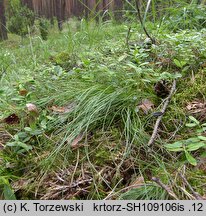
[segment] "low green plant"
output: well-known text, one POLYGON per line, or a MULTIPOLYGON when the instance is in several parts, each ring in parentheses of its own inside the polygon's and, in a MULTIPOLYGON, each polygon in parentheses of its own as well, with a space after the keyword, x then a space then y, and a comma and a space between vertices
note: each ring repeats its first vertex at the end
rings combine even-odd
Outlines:
POLYGON ((184 152, 187 160, 188 160, 189 163, 195 166, 197 165, 197 160, 192 156, 190 152, 196 151, 199 149, 201 149, 206 148, 206 136, 203 136, 202 134, 205 130, 206 132, 206 123, 200 124, 200 122, 192 116, 189 116, 189 118, 191 122, 186 124, 185 126, 187 127, 196 129, 194 132, 195 136, 189 138, 184 140, 180 140, 175 142, 172 144, 167 144, 163 146, 165 146, 167 150, 174 152, 184 152))
MULTIPOLYGON (((0 117, 3 122, 3 130, 6 135, 9 131, 9 140, 3 140, 5 147, 2 151, 2 166, 5 171, 0 173, 10 182, 10 190, 12 185, 19 185, 17 180, 33 180, 16 192, 17 198, 24 198, 29 190, 31 200, 36 198, 33 191, 37 191, 37 197, 42 197, 46 190, 46 197, 50 199, 52 191, 62 199, 67 198, 71 191, 57 193, 48 187, 48 178, 50 185, 62 185, 62 179, 70 185, 74 182, 81 182, 80 172, 92 178, 93 185, 86 188, 86 193, 72 196, 76 199, 102 199, 110 193, 114 193, 116 198, 123 192, 129 192, 121 196, 122 199, 170 199, 168 193, 160 187, 151 182, 151 177, 156 176, 167 186, 174 189, 176 183, 173 179, 179 167, 182 157, 175 157, 172 152, 164 151, 162 143, 176 131, 180 128, 185 129, 181 122, 185 120, 184 108, 190 94, 185 90, 185 86, 192 86, 192 93, 196 99, 197 92, 204 92, 204 70, 194 70, 194 83, 190 82, 190 73, 182 74, 186 67, 194 68, 199 66, 206 56, 205 41, 205 30, 197 31, 182 31, 175 34, 169 31, 163 32, 157 36, 157 44, 147 47, 144 43, 145 37, 140 34, 136 22, 132 24, 131 41, 135 41, 137 45, 134 49, 125 46, 125 39, 128 31, 127 22, 122 25, 113 25, 110 21, 99 23, 80 21, 77 26, 71 19, 66 29, 60 34, 53 29, 49 29, 52 33, 45 44, 38 36, 33 35, 28 39, 21 41, 13 34, 14 42, 10 44, 3 43, 0 49, 3 65, 11 65, 2 77, 0 92, 0 117), (153 148, 148 152, 147 144, 157 117, 150 115, 153 111, 147 113, 141 112, 137 109, 144 99, 150 100, 154 105, 154 112, 158 111, 164 101, 155 94, 154 85, 159 80, 171 81, 183 76, 183 79, 178 79, 177 89, 162 120, 161 139, 157 139, 153 148), (4 123, 4 119, 12 113, 16 113, 20 120, 18 124, 9 125, 4 123), (26 108, 27 103, 35 104, 38 109, 38 116, 31 116, 26 108), (132 187, 139 175, 143 176, 142 186, 131 191, 126 191, 132 187), (58 170, 70 170, 73 175, 69 175, 69 179, 58 170), (35 57, 35 65, 33 60, 27 56, 35 57), (170 163, 173 158, 175 163, 170 163)), ((182 132, 180 139, 178 156, 186 155, 191 164, 196 164, 190 156, 197 158, 204 148, 204 135, 201 131, 205 126, 192 120, 186 128, 191 130, 191 138, 182 132)), ((193 175, 188 180, 196 191, 203 182, 200 176, 204 171, 198 167, 188 166, 187 171, 193 175)), ((177 188, 178 198, 186 198, 177 188)), ((203 187, 199 194, 206 194, 203 187)), ((173 148, 169 146, 168 150, 173 148)))
POLYGON ((206 26, 205 17, 205 13, 206 9, 205 5, 201 4, 199 5, 194 2, 195 3, 191 3, 185 4, 185 3, 181 5, 181 4, 177 7, 172 8, 168 8, 169 15, 169 19, 166 19, 166 24, 167 28, 171 29, 174 31, 176 31, 182 29, 198 29, 205 28, 206 26))
POLYGON ((10 147, 14 148, 14 151, 18 154, 20 154, 26 152, 30 150, 32 150, 32 146, 27 144, 24 142, 20 141, 20 134, 16 134, 15 136, 14 134, 14 141, 12 142, 8 142, 6 145, 6 147, 10 147))
MULTIPOLYGON (((16 198, 14 192, 8 179, 7 176, 3 176, 1 175, 0 178, 0 194, 1 192, 1 188, 2 190, 2 194, 4 199, 7 200, 16 200, 16 198)), ((1 171, 0 169, 0 175, 1 173, 1 171)))
POLYGON ((47 40, 48 39, 49 29, 50 23, 47 19, 43 18, 40 18, 39 21, 39 28, 41 36, 41 37, 43 40, 47 40))
POLYGON ((174 59, 174 62, 177 67, 182 69, 187 63, 187 62, 182 60, 174 59))

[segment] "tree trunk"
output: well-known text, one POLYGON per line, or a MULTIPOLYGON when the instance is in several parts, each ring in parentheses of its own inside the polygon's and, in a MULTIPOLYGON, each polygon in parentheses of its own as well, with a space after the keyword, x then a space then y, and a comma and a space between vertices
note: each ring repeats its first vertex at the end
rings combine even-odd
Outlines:
POLYGON ((63 22, 65 19, 65 8, 66 4, 65 0, 60 0, 56 1, 56 3, 57 17, 58 27, 61 32, 63 28, 62 24, 63 26, 63 22))
POLYGON ((6 25, 5 11, 4 4, 4 0, 0 0, 0 40, 4 40, 8 39, 6 25))
POLYGON ((21 0, 21 4, 27 6, 29 9, 34 10, 33 3, 33 1, 31 0, 21 0))
POLYGON ((114 3, 114 11, 115 19, 119 21, 122 20, 122 16, 123 4, 123 0, 115 0, 114 3))

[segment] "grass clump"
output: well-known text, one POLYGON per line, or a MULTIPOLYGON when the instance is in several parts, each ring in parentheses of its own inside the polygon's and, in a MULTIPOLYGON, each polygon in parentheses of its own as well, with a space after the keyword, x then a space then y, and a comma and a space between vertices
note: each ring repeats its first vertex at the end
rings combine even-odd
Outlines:
POLYGON ((189 199, 193 196, 186 193, 183 187, 183 182, 178 173, 184 170, 195 190, 204 196, 205 190, 201 190, 197 182, 204 185, 204 179, 200 179, 203 169, 199 162, 203 157, 196 151, 193 156, 197 158, 198 163, 196 168, 189 164, 182 152, 174 153, 167 150, 163 144, 185 139, 187 116, 185 112, 186 101, 191 102, 194 98, 203 99, 204 83, 204 58, 205 50, 203 46, 205 39, 203 34, 198 34, 194 31, 182 31, 165 35, 157 34, 157 40, 159 44, 147 46, 144 36, 139 33, 139 29, 134 28, 130 40, 133 44, 127 44, 125 41, 128 30, 125 25, 108 22, 97 25, 93 22, 80 21, 82 22, 70 22, 63 32, 58 33, 54 30, 53 35, 49 35, 47 41, 43 41, 35 34, 21 42, 18 38, 12 38, 14 45, 9 45, 5 42, 0 49, 0 54, 3 58, 3 63, 0 92, 1 96, 0 112, 2 132, 8 136, 2 142, 1 158, 2 168, 0 172, 5 177, 6 181, 1 180, 1 185, 7 185, 15 194, 18 199, 110 199, 172 199, 168 192, 152 180, 155 175, 181 199, 189 199), (161 109, 164 98, 157 94, 155 87, 158 82, 165 80, 169 90, 173 79, 178 79, 178 90, 172 99, 159 129, 159 135, 153 147, 149 148, 147 144, 153 129, 156 119, 155 114, 161 109), (184 91, 186 86, 188 91, 184 91))

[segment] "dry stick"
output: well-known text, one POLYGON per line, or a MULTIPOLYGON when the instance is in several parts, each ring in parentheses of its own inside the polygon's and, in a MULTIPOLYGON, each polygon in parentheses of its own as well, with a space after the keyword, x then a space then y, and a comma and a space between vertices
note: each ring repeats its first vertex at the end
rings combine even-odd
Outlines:
POLYGON ((174 93, 176 89, 176 78, 173 82, 172 89, 171 87, 170 93, 165 102, 161 111, 162 113, 162 115, 161 115, 157 118, 153 132, 151 137, 148 143, 148 146, 152 145, 154 142, 156 138, 159 126, 160 123, 170 101, 172 96, 174 93))
POLYGON ((153 177, 152 180, 153 181, 155 182, 160 186, 173 198, 177 200, 178 200, 178 197, 177 196, 171 189, 168 185, 163 184, 159 178, 153 177))
POLYGON ((146 29, 141 16, 139 5, 138 0, 136 0, 135 3, 136 3, 136 7, 139 20, 144 31, 148 38, 150 38, 150 39, 153 45, 154 43, 155 45, 155 39, 151 37, 147 30, 148 29, 146 29))
POLYGON ((127 35, 126 38, 126 45, 129 50, 129 42, 131 30, 131 25, 128 29, 127 35))
POLYGON ((180 176, 184 182, 188 187, 192 193, 196 200, 204 200, 204 198, 198 193, 194 191, 194 190, 185 177, 180 173, 179 174, 180 176))

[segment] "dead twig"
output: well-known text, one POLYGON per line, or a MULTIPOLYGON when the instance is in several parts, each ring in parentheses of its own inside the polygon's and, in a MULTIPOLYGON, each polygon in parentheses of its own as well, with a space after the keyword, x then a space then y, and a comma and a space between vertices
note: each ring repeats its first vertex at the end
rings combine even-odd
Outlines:
POLYGON ((155 44, 155 39, 151 37, 146 28, 144 24, 143 19, 142 19, 139 5, 139 1, 137 0, 135 1, 136 5, 136 8, 139 20, 144 31, 147 37, 151 40, 152 44, 155 44))
POLYGON ((153 181, 156 183, 166 191, 170 196, 176 200, 178 200, 178 197, 177 196, 171 189, 168 185, 163 184, 159 178, 153 177, 152 180, 153 181))
POLYGON ((173 84, 168 97, 166 98, 165 102, 161 111, 162 115, 159 116, 156 121, 152 135, 148 143, 148 146, 152 145, 154 142, 156 138, 158 131, 159 126, 163 116, 166 110, 173 95, 176 89, 176 78, 173 82, 173 84))
POLYGON ((129 50, 129 41, 131 33, 131 25, 128 29, 127 35, 126 38, 126 45, 129 50))
POLYGON ((182 174, 183 173, 179 173, 179 175, 182 179, 183 181, 188 187, 192 193, 195 199, 198 200, 204 200, 204 198, 198 193, 194 190, 187 180, 182 174))

